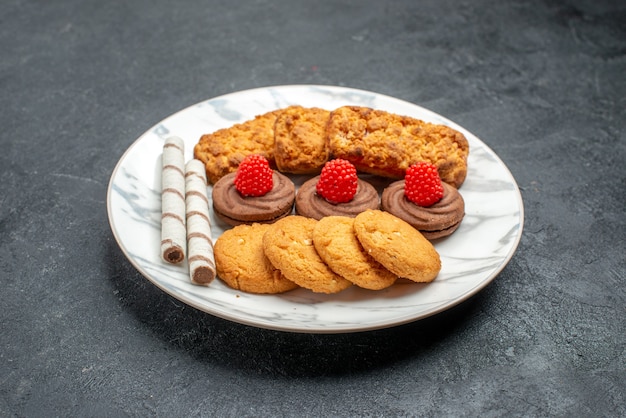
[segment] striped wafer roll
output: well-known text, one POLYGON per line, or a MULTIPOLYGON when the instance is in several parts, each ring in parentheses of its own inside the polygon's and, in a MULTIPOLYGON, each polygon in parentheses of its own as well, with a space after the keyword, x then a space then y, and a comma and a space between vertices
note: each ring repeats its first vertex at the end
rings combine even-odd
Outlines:
POLYGON ((207 181, 204 163, 196 159, 192 159, 185 165, 186 199, 187 241, 189 270, 191 282, 200 285, 207 285, 216 277, 216 270, 211 233, 211 225, 209 215, 209 205, 207 193, 207 181))
POLYGON ((161 253, 164 260, 170 263, 180 263, 185 259, 186 245, 185 190, 184 144, 183 139, 176 137, 170 137, 165 140, 163 148, 162 163, 162 206, 161 229, 161 253))

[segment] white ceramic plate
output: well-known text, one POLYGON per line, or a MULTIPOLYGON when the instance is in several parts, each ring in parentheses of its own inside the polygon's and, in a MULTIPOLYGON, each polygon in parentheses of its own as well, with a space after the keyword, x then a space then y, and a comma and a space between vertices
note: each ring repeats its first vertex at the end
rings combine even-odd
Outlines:
MULTIPOLYGON (((161 121, 138 138, 124 154, 113 171, 108 190, 107 205, 109 220, 114 236, 125 255, 139 272, 161 289, 176 298, 207 313, 236 322, 269 329, 298 332, 332 333, 362 331, 394 326, 423 318, 448 309, 475 294, 492 281, 510 260, 520 240, 523 224, 523 205, 517 184, 507 168, 492 150, 471 133, 440 115, 408 102, 371 92, 340 87, 307 85, 293 85, 262 88, 233 93, 208 100, 187 108, 161 121), (191 159, 194 147, 201 135, 250 119, 256 115, 293 104, 330 109, 345 105, 367 106, 450 126, 464 133, 470 144, 467 179, 460 189, 466 203, 466 215, 459 229, 452 235, 435 243, 442 260, 442 270, 434 282, 425 285, 400 283, 381 291, 369 291, 353 287, 338 294, 324 295, 300 289, 280 295, 255 295, 233 290, 217 279, 208 288, 190 284, 186 263, 176 267, 160 260, 160 177, 162 146, 165 138, 173 134, 185 139, 185 160, 191 159)), ((211 210, 214 240, 222 233, 225 226, 214 218, 211 210)))

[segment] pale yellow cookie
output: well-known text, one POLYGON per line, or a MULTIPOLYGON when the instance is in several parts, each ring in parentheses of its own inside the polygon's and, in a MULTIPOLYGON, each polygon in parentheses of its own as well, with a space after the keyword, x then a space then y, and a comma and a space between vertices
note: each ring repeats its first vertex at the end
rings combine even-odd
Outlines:
POLYGON ((390 286, 396 281, 397 277, 373 258, 365 251, 355 235, 353 227, 354 219, 349 217, 339 216, 330 216, 320 219, 313 231, 313 239, 314 245, 319 255, 330 268, 338 274, 360 287, 372 290, 380 290, 390 286))
POLYGON ((360 243, 370 255, 388 269, 400 277, 409 279, 416 282, 432 282, 441 270, 441 262, 439 254, 431 243, 418 231, 406 222, 389 213, 378 210, 368 210, 358 215, 354 220, 354 227, 355 233, 360 243))
POLYGON ((351 282, 332 271, 321 258, 314 247, 312 235, 317 221, 313 219, 300 216, 288 216, 277 221, 269 226, 263 237, 263 247, 266 255, 272 264, 283 273, 285 277, 302 287, 306 288, 318 293, 337 293, 351 286, 351 282))
POLYGON ((273 266, 264 254, 262 241, 269 224, 257 224, 247 225, 243 224, 226 231, 217 239, 214 248, 214 253, 218 277, 224 281, 230 287, 239 290, 252 293, 267 294, 282 293, 297 288, 297 284, 285 278, 278 269, 273 266))

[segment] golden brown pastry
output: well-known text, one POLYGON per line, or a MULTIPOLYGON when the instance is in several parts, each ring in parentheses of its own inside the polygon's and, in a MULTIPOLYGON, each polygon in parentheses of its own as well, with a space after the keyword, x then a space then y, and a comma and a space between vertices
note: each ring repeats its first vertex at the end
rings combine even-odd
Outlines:
POLYGON ((402 178, 406 169, 412 164, 422 161, 429 162, 437 166, 441 180, 458 188, 466 178, 469 144, 463 134, 447 126, 428 123, 417 119, 365 107, 351 106, 338 107, 331 113, 327 130, 329 150, 332 158, 341 158, 350 161, 360 171, 393 178, 402 178))
POLYGON ((298 106, 291 106, 279 114, 276 120, 274 129, 275 141, 275 160, 278 170, 285 173, 306 174, 319 172, 322 167, 329 157, 329 153, 326 143, 326 127, 329 119, 330 111, 319 108, 306 108, 298 106))
POLYGON ((274 161, 274 127, 276 119, 282 110, 278 109, 257 116, 253 119, 202 136, 194 148, 194 157, 204 163, 208 182, 214 184, 222 177, 236 170, 241 161, 248 155, 257 154, 264 156, 272 165, 274 161))

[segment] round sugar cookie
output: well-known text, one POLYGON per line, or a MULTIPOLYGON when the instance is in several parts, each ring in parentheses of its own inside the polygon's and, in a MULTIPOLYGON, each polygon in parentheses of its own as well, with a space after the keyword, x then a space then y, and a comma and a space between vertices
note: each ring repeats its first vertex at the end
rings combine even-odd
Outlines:
POLYGON ((332 271, 321 258, 314 247, 312 235, 317 221, 313 219, 300 216, 287 216, 270 225, 263 238, 263 247, 266 255, 272 264, 283 273, 285 277, 302 287, 306 288, 318 293, 337 293, 351 286, 351 282, 332 271))
POLYGON ((350 217, 338 216, 328 216, 319 220, 313 231, 313 243, 322 260, 335 272, 360 287, 372 290, 380 290, 390 286, 396 281, 397 276, 384 267, 365 251, 355 235, 353 225, 354 219, 350 217))
POLYGON ((273 266, 267 258, 263 250, 263 237, 269 225, 256 223, 251 225, 243 224, 226 231, 217 239, 214 248, 214 252, 217 274, 229 287, 246 292, 261 294, 271 294, 282 293, 297 288, 297 284, 285 278, 278 269, 273 266))
POLYGON ((387 212, 376 210, 368 210, 358 215, 354 221, 354 227, 355 233, 360 243, 371 256, 396 275, 417 282, 430 282, 435 279, 441 269, 441 262, 439 254, 431 243, 418 231, 406 222, 387 212))

